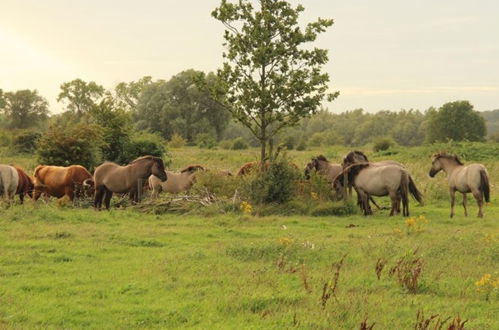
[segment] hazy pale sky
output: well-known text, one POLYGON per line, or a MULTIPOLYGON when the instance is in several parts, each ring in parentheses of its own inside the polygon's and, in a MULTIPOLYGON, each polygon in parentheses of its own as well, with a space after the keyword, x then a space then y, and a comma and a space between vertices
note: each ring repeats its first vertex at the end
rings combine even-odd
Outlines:
MULTIPOLYGON (((325 104, 331 111, 338 112, 360 108, 372 112, 385 109, 396 110, 413 108, 422 110, 454 100, 469 100, 477 110, 490 110, 499 108, 499 0, 425 0, 413 1, 391 0, 305 0, 300 2, 307 8, 302 17, 304 23, 319 17, 334 18, 335 24, 321 36, 315 45, 329 50, 330 62, 324 69, 331 75, 331 90, 339 90, 341 94, 333 103, 325 104)), ((191 68, 206 71, 216 70, 222 63, 222 41, 223 25, 211 17, 211 11, 220 4, 220 0, 144 0, 140 1, 120 0, 0 0, 0 88, 6 91, 21 89, 37 89, 50 103, 51 110, 58 113, 62 106, 56 102, 60 84, 77 78, 95 81, 107 88, 113 88, 118 82, 136 80, 146 75, 166 79, 183 70, 191 68)))

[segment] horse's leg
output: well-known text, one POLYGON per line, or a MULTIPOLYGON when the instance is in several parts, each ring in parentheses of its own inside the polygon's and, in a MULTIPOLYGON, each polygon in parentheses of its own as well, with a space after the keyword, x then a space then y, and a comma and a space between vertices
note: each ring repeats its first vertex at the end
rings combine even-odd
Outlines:
POLYGON ((109 210, 110 208, 110 201, 112 197, 113 193, 113 192, 106 188, 105 189, 104 201, 106 209, 109 210))
POLYGON ((19 195, 20 203, 22 205, 24 201, 24 193, 21 192, 19 195))
POLYGON ((398 213, 399 211, 399 196, 398 192, 394 191, 396 192, 390 192, 389 194, 391 201, 391 210, 389 216, 392 216, 398 213))
POLYGON ((456 193, 455 189, 451 188, 450 187, 450 192, 451 206, 451 210, 450 217, 452 218, 454 215, 455 196, 455 191, 456 193))
POLYGON ((478 215, 478 217, 482 218, 483 216, 483 196, 481 191, 477 190, 472 190, 472 193, 477 202, 479 210, 478 215))
POLYGON ((100 186, 95 188, 94 204, 94 208, 100 210, 102 205, 102 200, 105 192, 105 188, 104 186, 100 186))
POLYGON ((369 200, 375 205, 378 210, 381 210, 381 208, 375 201, 372 197, 373 196, 369 196, 369 200))
POLYGON ((463 195, 463 202, 462 202, 464 209, 464 215, 467 216, 468 216, 467 207, 467 195, 466 193, 462 193, 463 195))

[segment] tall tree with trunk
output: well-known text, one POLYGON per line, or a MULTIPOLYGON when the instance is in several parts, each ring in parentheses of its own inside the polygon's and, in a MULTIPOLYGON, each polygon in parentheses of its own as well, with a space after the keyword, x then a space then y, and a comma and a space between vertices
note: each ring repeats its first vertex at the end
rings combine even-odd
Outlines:
POLYGON ((105 90, 101 85, 99 85, 92 81, 88 83, 79 78, 72 81, 63 83, 60 87, 61 91, 56 101, 67 103, 67 108, 74 113, 80 115, 88 113, 90 109, 98 104, 104 94, 105 90))
POLYGON ((272 146, 273 137, 283 128, 297 124, 300 119, 316 112, 324 99, 332 101, 339 93, 328 93, 329 75, 321 70, 328 60, 327 50, 311 47, 317 36, 333 24, 333 20, 320 18, 302 28, 298 22, 299 14, 304 11, 304 7, 300 5, 293 7, 285 0, 259 0, 257 9, 249 0, 241 0, 235 3, 222 0, 221 5, 212 12, 212 16, 225 25, 224 42, 225 50, 223 54, 224 62, 222 68, 217 71, 219 87, 211 92, 227 108, 235 118, 248 128, 260 143, 262 168, 265 161, 274 159, 275 153, 272 146))
POLYGON ((49 112, 47 100, 38 94, 37 90, 17 90, 19 91, 5 93, 2 108, 4 113, 9 121, 9 126, 12 128, 27 128, 40 125, 43 122, 47 120, 49 112))

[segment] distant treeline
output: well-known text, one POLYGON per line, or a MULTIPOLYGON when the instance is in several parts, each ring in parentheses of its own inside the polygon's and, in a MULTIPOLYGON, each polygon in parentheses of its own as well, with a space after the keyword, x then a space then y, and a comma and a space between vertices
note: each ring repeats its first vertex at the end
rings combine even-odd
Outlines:
MULTIPOLYGON (((215 75, 187 69, 168 80, 155 80, 147 76, 136 81, 119 83, 113 89, 108 90, 94 82, 86 82, 80 79, 63 83, 57 100, 65 106, 65 112, 58 114, 50 114, 48 101, 35 90, 23 90, 8 92, 0 90, 0 128, 25 132, 18 144, 35 148, 34 137, 50 134, 54 136, 65 130, 73 131, 75 126, 85 127, 87 135, 96 139, 104 158, 109 160, 124 161, 135 155, 127 145, 133 140, 144 139, 143 134, 154 134, 160 140, 171 141, 171 146, 196 145, 209 148, 218 145, 224 148, 244 148, 248 145, 258 145, 246 128, 232 119, 229 112, 211 98, 207 88, 214 85, 215 75), (131 156, 122 157, 126 149, 131 156), (90 132, 92 126, 97 132, 90 132)), ((484 141, 488 138, 499 142, 499 110, 476 112, 468 101, 456 101, 422 111, 417 110, 385 111, 368 113, 360 109, 335 114, 323 109, 311 117, 302 119, 297 126, 285 130, 276 138, 275 145, 283 144, 290 148, 302 149, 312 146, 343 145, 360 146, 381 140, 404 146, 413 146, 441 141, 484 141)), ((0 138, 0 144, 6 145, 6 136, 0 138)), ((155 140, 150 135, 146 140, 155 140)))

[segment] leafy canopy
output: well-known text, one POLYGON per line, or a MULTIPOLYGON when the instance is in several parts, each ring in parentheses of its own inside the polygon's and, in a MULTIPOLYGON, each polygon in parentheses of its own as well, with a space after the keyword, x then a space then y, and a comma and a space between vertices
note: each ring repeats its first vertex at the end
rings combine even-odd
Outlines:
POLYGON ((8 92, 3 95, 0 92, 0 109, 6 116, 9 121, 9 126, 12 128, 28 128, 38 126, 43 122, 47 120, 49 112, 47 100, 38 94, 38 90, 19 90, 15 92, 8 92))
POLYGON ((88 83, 80 79, 76 79, 69 82, 65 82, 60 86, 61 90, 56 101, 67 103, 67 109, 79 115, 87 113, 91 108, 97 104, 98 100, 104 95, 105 89, 101 86, 92 81, 88 83))
POLYGON ((285 0, 259 0, 260 9, 255 9, 250 1, 241 0, 235 4, 222 0, 221 5, 212 12, 212 16, 223 23, 226 28, 224 35, 226 49, 223 54, 225 61, 217 73, 219 84, 217 90, 211 90, 218 101, 225 105, 235 118, 246 126, 260 142, 262 150, 262 160, 267 157, 266 144, 271 142, 273 137, 284 127, 295 125, 300 119, 316 112, 324 99, 333 100, 339 93, 328 93, 329 74, 322 72, 322 66, 328 62, 327 50, 306 46, 315 41, 317 36, 333 24, 333 20, 320 18, 302 28, 298 25, 298 18, 304 7, 300 5, 294 8, 285 0))

